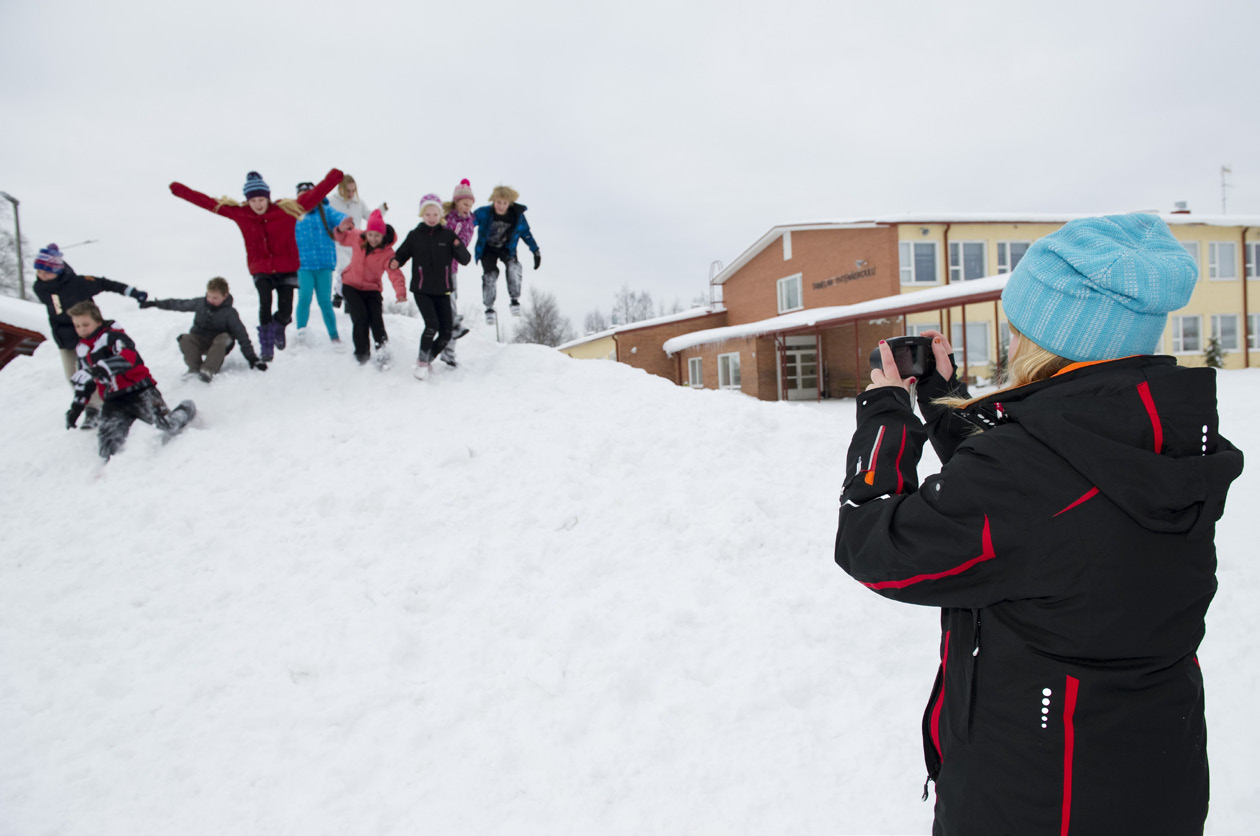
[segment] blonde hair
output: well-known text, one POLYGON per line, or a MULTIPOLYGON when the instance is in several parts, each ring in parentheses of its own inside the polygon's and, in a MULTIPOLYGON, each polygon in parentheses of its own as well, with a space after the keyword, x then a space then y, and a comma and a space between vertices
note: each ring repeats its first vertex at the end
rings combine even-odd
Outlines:
POLYGON ((1008 319, 1008 325, 1012 334, 1020 338, 1015 358, 1008 358, 1007 367, 998 380, 1000 388, 995 392, 979 397, 968 399, 953 397, 945 397, 934 399, 933 403, 956 409, 964 409, 981 400, 1017 388, 1052 377, 1075 361, 1053 353, 1021 334, 1008 319))
POLYGON ((342 199, 348 200, 350 196, 347 193, 346 185, 357 185, 356 181, 350 174, 345 174, 337 187, 338 193, 342 199))
POLYGON ((519 193, 514 189, 509 186, 499 185, 494 188, 490 196, 490 202, 501 200, 505 200, 510 203, 515 203, 519 198, 519 193))
MULTIPOLYGON (((284 198, 274 201, 268 201, 273 202, 289 215, 299 220, 305 215, 306 211, 296 200, 288 198, 284 198)), ((225 206, 235 207, 239 207, 243 205, 239 201, 227 196, 221 196, 217 201, 214 210, 217 213, 219 209, 225 206)))

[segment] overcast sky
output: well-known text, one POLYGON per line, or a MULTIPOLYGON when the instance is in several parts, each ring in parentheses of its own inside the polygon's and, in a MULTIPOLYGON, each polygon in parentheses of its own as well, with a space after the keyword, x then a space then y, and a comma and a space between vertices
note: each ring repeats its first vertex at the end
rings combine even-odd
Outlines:
POLYGON ((1090 2, 794 2, 373 2, 71 2, 2 0, 0 187, 20 199, 24 235, 36 246, 97 240, 66 252, 76 269, 125 281, 164 295, 198 295, 211 275, 227 276, 239 299, 255 300, 236 226, 170 195, 173 179, 213 196, 241 194, 246 171, 259 170, 279 198, 336 166, 354 175, 369 203, 389 202, 388 220, 401 234, 416 224, 420 195, 434 190, 447 199, 460 177, 470 178, 480 205, 498 182, 517 188, 544 256, 542 270, 526 269, 525 281, 555 294, 576 328, 591 308, 607 309, 623 283, 672 305, 706 293, 710 262, 730 262, 774 224, 902 212, 1104 212, 1170 208, 1179 199, 1201 214, 1221 212, 1220 165, 1233 165, 1228 212, 1260 214, 1260 111, 1255 100, 1260 4, 1254 0, 1090 2))

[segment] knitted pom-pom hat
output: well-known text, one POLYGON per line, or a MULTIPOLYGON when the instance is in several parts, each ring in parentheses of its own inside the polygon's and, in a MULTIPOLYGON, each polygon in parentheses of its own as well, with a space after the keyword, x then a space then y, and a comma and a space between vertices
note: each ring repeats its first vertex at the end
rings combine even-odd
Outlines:
POLYGON ((257 171, 252 171, 247 174, 246 181, 244 187, 244 193, 246 198, 263 197, 270 199, 270 188, 257 171))
POLYGON ((462 199, 468 199, 475 200, 474 194, 469 179, 462 179, 459 184, 454 190, 452 199, 452 203, 456 203, 462 199))
POLYGON ((1074 361, 1097 361, 1150 353, 1156 349, 1170 313, 1187 305, 1199 274, 1195 261, 1160 218, 1146 213, 1076 219, 1031 245, 1009 278, 1001 297, 1006 316, 1019 332, 1049 351, 1074 361))
POLYGON ((377 209, 372 211, 366 225, 366 231, 371 232, 375 231, 385 235, 386 231, 386 226, 381 210, 377 209))
POLYGON ((440 213, 442 206, 442 201, 436 194, 430 193, 423 196, 420 202, 419 213, 422 215, 426 206, 433 205, 437 207, 440 213))
POLYGON ((51 243, 40 250, 34 262, 34 269, 54 273, 60 273, 64 268, 64 260, 61 252, 55 243, 51 243))

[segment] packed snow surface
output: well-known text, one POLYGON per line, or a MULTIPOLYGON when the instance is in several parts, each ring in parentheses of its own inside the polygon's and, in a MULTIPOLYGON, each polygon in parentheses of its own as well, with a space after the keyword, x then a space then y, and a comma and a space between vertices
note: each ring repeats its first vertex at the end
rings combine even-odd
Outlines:
MULTIPOLYGON (((918 722, 936 669, 938 612, 889 602, 857 585, 833 564, 832 545, 845 450, 853 429, 853 402, 769 404, 728 392, 686 390, 614 362, 571 360, 545 347, 498 344, 484 325, 459 343, 461 366, 417 383, 408 358, 419 340, 420 320, 388 315, 397 364, 384 374, 331 351, 316 314, 306 346, 291 345, 266 373, 249 372, 237 351, 212 385, 182 380, 176 340, 192 315, 136 309, 132 301, 104 293, 97 300, 135 339, 169 404, 193 397, 200 417, 183 435, 163 447, 155 430, 137 423, 126 451, 102 468, 92 433, 62 428, 70 392, 51 344, 0 371, 0 508, 0 834, 94 836, 265 834, 923 834, 931 829, 918 722)), ((1208 833, 1249 834, 1260 819, 1260 768, 1256 763, 1260 576, 1251 521, 1260 502, 1260 473, 1253 465, 1235 485, 1219 534, 1220 584, 1201 657, 1206 679, 1214 794, 1208 833)), ((1260 401, 1260 371, 1221 374, 1222 431, 1246 448, 1260 401)), ((254 301, 237 298, 248 319, 254 301)))

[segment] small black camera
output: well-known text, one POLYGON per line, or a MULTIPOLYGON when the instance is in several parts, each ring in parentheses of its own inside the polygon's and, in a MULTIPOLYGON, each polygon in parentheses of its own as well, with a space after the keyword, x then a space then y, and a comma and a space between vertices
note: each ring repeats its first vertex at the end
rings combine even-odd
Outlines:
MULTIPOLYGON (((921 380, 934 371, 936 367, 931 338, 918 336, 900 336, 885 340, 892 351, 899 376, 903 379, 914 377, 921 380)), ((870 355, 870 364, 872 369, 883 369, 880 349, 877 345, 870 355)))

